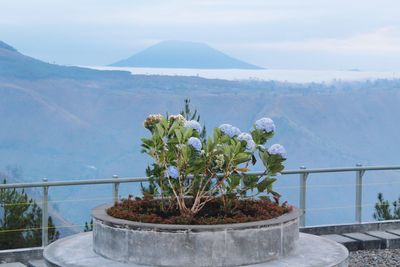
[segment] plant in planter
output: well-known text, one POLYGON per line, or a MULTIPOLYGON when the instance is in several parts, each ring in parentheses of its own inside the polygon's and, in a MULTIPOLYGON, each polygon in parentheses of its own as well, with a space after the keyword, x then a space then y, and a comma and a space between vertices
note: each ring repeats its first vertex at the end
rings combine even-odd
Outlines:
POLYGON ((174 115, 167 117, 158 114, 147 116, 143 126, 150 131, 151 137, 142 139, 142 151, 153 158, 154 162, 147 170, 150 180, 150 186, 145 190, 145 199, 132 205, 132 200, 118 204, 109 210, 109 214, 116 217, 152 222, 192 224, 227 222, 234 222, 236 218, 239 222, 266 219, 278 216, 291 210, 289 206, 278 204, 280 195, 273 190, 273 184, 276 180, 276 176, 284 169, 283 164, 286 152, 283 146, 275 144, 266 149, 265 144, 274 135, 275 129, 274 122, 268 118, 261 118, 255 122, 251 131, 246 133, 229 124, 223 124, 213 130, 213 137, 199 138, 202 128, 198 121, 185 119, 182 115, 174 115), (265 168, 262 173, 254 174, 249 173, 251 166, 256 164, 259 159, 265 168), (157 216, 130 216, 121 210, 129 210, 134 213, 144 212, 154 211, 157 216), (216 218, 204 221, 203 217, 211 216, 216 218), (270 195, 274 198, 275 202, 270 201, 270 195), (167 219, 174 216, 173 220, 167 219), (160 220, 154 218, 158 216, 160 220))
POLYGON ((188 120, 181 115, 164 116, 160 115, 149 115, 143 124, 151 133, 150 137, 142 139, 142 150, 155 160, 147 170, 150 183, 144 190, 144 197, 123 199, 112 206, 101 206, 91 211, 94 219, 93 240, 93 249, 98 254, 118 261, 155 266, 193 266, 197 267, 212 266, 239 266, 265 262, 287 254, 292 251, 299 236, 298 223, 299 211, 285 204, 279 204, 279 194, 272 189, 277 175, 284 169, 285 150, 279 143, 266 148, 266 143, 275 133, 275 124, 269 117, 256 120, 250 133, 241 132, 238 128, 228 124, 223 124, 213 130, 213 135, 207 138, 200 137, 201 125, 195 120, 188 120), (258 162, 264 166, 264 171, 257 173, 248 172, 258 162), (157 251, 157 258, 151 253, 157 251))
POLYGON ((87 243, 87 235, 66 240, 66 249, 58 244, 45 248, 44 255, 47 262, 55 266, 75 266, 78 261, 82 263, 82 256, 78 252, 77 261, 70 261, 72 248, 79 244, 90 244, 97 255, 90 254, 85 259, 86 266, 104 266, 115 265, 110 263, 123 262, 117 266, 208 267, 297 265, 298 261, 307 266, 346 266, 347 250, 332 241, 303 235, 302 242, 298 242, 300 236, 298 226, 299 210, 285 205, 279 205, 279 194, 273 191, 272 186, 278 173, 284 169, 285 151, 281 145, 275 144, 266 149, 264 145, 273 135, 275 127, 271 119, 263 118, 255 122, 252 130, 248 133, 243 133, 236 127, 224 124, 214 130, 213 137, 199 138, 201 127, 197 121, 189 120, 180 115, 165 117, 158 115, 150 115, 145 122, 145 127, 151 131, 151 137, 142 139, 143 151, 153 158, 154 162, 147 172, 150 176, 150 184, 143 199, 130 197, 112 205, 106 204, 92 209, 93 225, 92 243, 87 243), (248 172, 251 166, 256 164, 258 158, 266 169, 258 174, 248 172), (322 246, 324 254, 311 252, 315 246, 322 246), (275 202, 268 199, 272 196, 275 202))

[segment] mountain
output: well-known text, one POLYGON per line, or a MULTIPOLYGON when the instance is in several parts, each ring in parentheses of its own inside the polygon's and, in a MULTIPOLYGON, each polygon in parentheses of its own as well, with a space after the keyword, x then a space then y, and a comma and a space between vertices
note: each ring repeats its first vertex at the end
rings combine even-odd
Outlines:
POLYGON ((176 41, 163 41, 148 48, 126 59, 111 64, 111 66, 126 67, 138 67, 161 68, 186 68, 209 69, 262 69, 262 68, 234 58, 219 51, 203 43, 176 41))
POLYGON ((5 77, 19 79, 41 79, 53 77, 62 78, 85 79, 111 79, 126 76, 130 76, 129 72, 115 71, 109 72, 71 66, 64 66, 47 63, 24 55, 20 53, 13 47, 1 41, 0 42, 0 77, 5 77))
MULTIPOLYGON (((339 82, 328 84, 297 84, 268 81, 229 81, 196 77, 130 75, 124 72, 93 71, 82 68, 68 67, 45 63, 19 53, 5 44, 0 44, 0 170, 10 166, 18 166, 23 170, 25 181, 40 181, 44 176, 50 180, 106 178, 116 174, 122 177, 144 175, 145 167, 152 161, 140 151, 140 138, 149 134, 141 125, 148 114, 176 114, 181 110, 184 99, 188 97, 197 109, 208 131, 222 123, 230 123, 245 131, 251 128, 254 121, 264 116, 273 118, 277 126, 277 133, 271 142, 284 144, 288 152, 287 169, 297 169, 300 165, 308 168, 350 166, 360 162, 367 165, 398 165, 400 123, 396 123, 400 113, 400 80, 383 80, 359 82, 339 82)), ((308 222, 312 224, 352 222, 354 214, 354 172, 334 175, 311 174, 308 179, 308 208, 308 222), (344 207, 340 209, 319 209, 326 207, 344 207)), ((111 186, 50 188, 50 197, 57 204, 60 214, 78 224, 88 221, 90 208, 111 200, 111 186)), ((399 192, 396 186, 386 184, 395 181, 390 179, 394 172, 368 172, 364 177, 365 185, 363 193, 364 217, 370 219, 377 192, 382 191, 387 199, 397 199, 399 192)), ((279 176, 276 190, 282 193, 284 199, 297 206, 298 200, 298 175, 279 176)), ((121 195, 125 197, 128 193, 139 194, 139 184, 121 184, 121 195)))

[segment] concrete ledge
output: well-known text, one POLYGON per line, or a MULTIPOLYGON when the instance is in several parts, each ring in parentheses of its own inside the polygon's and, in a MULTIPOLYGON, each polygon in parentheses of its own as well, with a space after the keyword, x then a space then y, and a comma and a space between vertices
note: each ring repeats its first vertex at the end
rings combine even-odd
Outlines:
POLYGON ((357 232, 380 231, 384 231, 396 229, 400 229, 400 220, 389 220, 385 221, 381 221, 364 223, 356 224, 358 223, 350 224, 324 225, 320 226, 312 226, 304 227, 300 228, 300 232, 318 235, 339 234, 357 232))

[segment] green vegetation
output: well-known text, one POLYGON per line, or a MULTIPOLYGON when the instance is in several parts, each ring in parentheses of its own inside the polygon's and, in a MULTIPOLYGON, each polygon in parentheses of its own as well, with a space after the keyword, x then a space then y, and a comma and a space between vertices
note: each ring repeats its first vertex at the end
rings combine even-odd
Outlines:
POLYGON ((385 220, 389 220, 400 219, 400 196, 399 199, 393 202, 392 201, 393 210, 391 209, 389 201, 384 199, 383 195, 382 193, 378 193, 378 201, 375 205, 375 211, 373 215, 373 218, 379 221, 385 220))
POLYGON ((89 223, 86 221, 84 227, 84 232, 88 232, 93 231, 93 219, 91 219, 89 223))
MULTIPOLYGON (((169 201, 174 201, 182 217, 192 218, 198 214, 208 202, 220 198, 226 210, 234 209, 233 203, 236 199, 248 197, 247 193, 252 192, 251 198, 259 194, 266 193, 278 198, 279 194, 273 191, 272 186, 276 179, 276 175, 285 168, 282 163, 285 159, 285 149, 279 144, 272 145, 269 149, 265 149, 265 144, 274 134, 275 126, 272 120, 268 118, 263 118, 255 122, 252 130, 248 133, 242 133, 238 128, 228 124, 222 124, 219 128, 214 128, 213 137, 204 138, 200 139, 203 128, 197 120, 187 120, 182 114, 165 117, 159 114, 147 116, 143 126, 151 132, 150 138, 142 138, 142 152, 147 154, 153 158, 154 162, 147 172, 151 178, 150 190, 144 190, 169 201), (250 165, 255 165, 258 156, 266 169, 261 175, 247 174, 250 169, 250 165), (186 201, 189 196, 193 198, 193 202, 186 201)), ((189 101, 185 100, 185 106, 188 107, 189 101)), ((189 118, 196 118, 195 114, 189 118)), ((265 194, 263 197, 268 198, 265 194)))
MULTIPOLYGON (((41 246, 41 237, 42 233, 41 228, 42 214, 42 210, 33 199, 32 200, 24 190, 19 191, 15 189, 0 189, 0 249, 8 249, 41 246)), ((48 221, 48 230, 49 242, 52 242, 59 238, 59 233, 54 224, 50 215, 48 221)), ((0 175, 5 185, 6 181, 7 175, 0 173, 0 175)))

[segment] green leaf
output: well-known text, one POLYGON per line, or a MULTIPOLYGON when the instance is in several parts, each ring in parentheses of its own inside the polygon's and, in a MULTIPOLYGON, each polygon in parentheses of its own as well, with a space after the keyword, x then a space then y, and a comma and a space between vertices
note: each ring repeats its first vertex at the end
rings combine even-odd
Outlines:
POLYGON ((228 180, 228 183, 231 189, 233 190, 239 185, 241 180, 241 176, 236 174, 234 174, 230 176, 228 180))
POLYGON ((242 152, 244 153, 240 153, 235 156, 233 160, 235 164, 240 164, 246 162, 250 160, 250 155, 248 153, 242 152))
POLYGON ((193 131, 193 129, 191 128, 186 128, 183 135, 184 139, 185 140, 189 139, 190 136, 191 138, 193 131))
POLYGON ((260 150, 259 152, 259 156, 263 164, 267 169, 268 167, 268 161, 269 155, 267 151, 260 150))
POLYGON ((161 121, 160 119, 161 124, 165 130, 166 129, 168 128, 168 120, 163 116, 161 116, 161 121))
POLYGON ((253 188, 256 186, 259 178, 258 176, 254 175, 243 174, 243 182, 245 186, 252 189, 253 188))
POLYGON ((185 161, 188 161, 190 157, 191 151, 188 146, 184 145, 182 148, 182 154, 184 158, 185 161))
POLYGON ((237 142, 235 146, 234 153, 234 154, 238 154, 240 151, 241 146, 241 142, 237 142))
POLYGON ((161 125, 160 124, 156 124, 156 128, 158 133, 161 138, 163 137, 165 132, 161 125))
POLYGON ((266 178, 257 184, 257 188, 260 193, 266 191, 264 190, 269 189, 268 191, 271 191, 272 189, 272 184, 277 180, 274 178, 270 178, 266 177, 266 178))
POLYGON ((179 125, 180 124, 176 121, 174 121, 170 128, 168 132, 168 135, 171 135, 179 125))
POLYGON ((174 131, 179 143, 182 143, 182 137, 183 137, 182 133, 179 129, 175 129, 174 131))
POLYGON ((214 146, 212 140, 210 136, 207 141, 207 150, 208 152, 212 152, 214 146))
POLYGON ((219 128, 214 128, 214 137, 213 135, 214 139, 214 143, 219 143, 219 139, 221 135, 219 128))
POLYGON ((282 163, 285 159, 283 158, 279 155, 270 155, 267 160, 267 167, 270 173, 274 175, 279 172, 281 172, 284 168, 283 164, 282 163))

